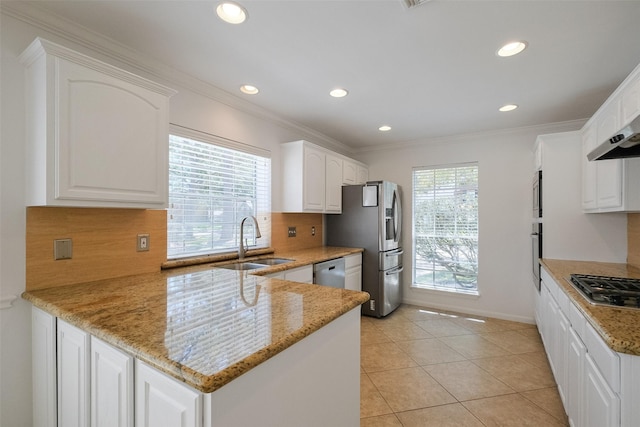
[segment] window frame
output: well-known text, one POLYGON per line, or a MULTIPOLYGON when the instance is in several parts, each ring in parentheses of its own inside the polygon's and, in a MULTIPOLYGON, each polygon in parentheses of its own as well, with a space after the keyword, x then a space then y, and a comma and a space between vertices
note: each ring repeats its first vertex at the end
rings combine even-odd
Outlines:
MULTIPOLYGON (((412 277, 411 288, 423 291, 436 292, 440 293, 444 292, 449 295, 453 295, 471 297, 478 297, 480 294, 480 289, 478 284, 479 268, 479 198, 480 176, 479 162, 475 161, 473 162, 457 163, 417 167, 412 168, 412 277), (475 191, 475 234, 472 236, 465 235, 465 238, 472 238, 475 242, 475 265, 474 286, 470 288, 465 288, 460 284, 439 285, 436 283, 429 284, 425 283, 418 283, 417 278, 420 269, 416 266, 420 263, 416 259, 418 255, 417 242, 419 231, 417 228, 417 204, 425 198, 416 193, 425 189, 416 188, 416 174, 422 171, 434 172, 438 170, 455 170, 470 167, 475 168, 475 187, 461 186, 456 179, 455 185, 450 190, 454 192, 465 191, 475 191)), ((434 267, 430 270, 435 277, 436 272, 435 261, 431 261, 434 267)), ((459 238, 459 235, 451 234, 451 238, 459 238)), ((434 198, 438 196, 434 192, 434 198)), ((434 229, 438 226, 434 223, 434 229)))
MULTIPOLYGON (((272 176, 271 151, 215 135, 173 124, 170 124, 169 135, 169 146, 173 136, 211 145, 226 150, 232 150, 239 153, 261 157, 267 161, 266 171, 263 177, 266 181, 261 185, 262 197, 257 197, 252 213, 258 221, 262 237, 254 241, 252 248, 264 248, 270 246, 271 232, 271 182, 272 176)), ((167 221, 167 260, 175 260, 202 257, 230 253, 237 251, 239 234, 240 217, 238 218, 237 225, 232 234, 236 242, 235 246, 229 246, 217 248, 212 244, 209 248, 198 251, 182 252, 172 250, 171 228, 172 214, 172 206, 171 185, 169 185, 168 196, 167 221)), ((252 221, 245 221, 245 237, 253 235, 254 226, 252 221)), ((171 175, 171 153, 169 153, 167 164, 169 179, 171 175)))

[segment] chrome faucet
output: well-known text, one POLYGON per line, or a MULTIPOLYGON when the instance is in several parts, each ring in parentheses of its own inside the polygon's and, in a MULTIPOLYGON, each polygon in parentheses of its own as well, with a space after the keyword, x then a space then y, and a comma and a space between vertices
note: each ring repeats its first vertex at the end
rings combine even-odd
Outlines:
POLYGON ((244 259, 246 251, 244 244, 243 229, 244 223, 246 219, 252 219, 255 225, 256 234, 256 238, 260 238, 261 235, 257 220, 254 216, 247 216, 242 219, 240 225, 240 242, 238 252, 238 257, 240 260, 244 259))

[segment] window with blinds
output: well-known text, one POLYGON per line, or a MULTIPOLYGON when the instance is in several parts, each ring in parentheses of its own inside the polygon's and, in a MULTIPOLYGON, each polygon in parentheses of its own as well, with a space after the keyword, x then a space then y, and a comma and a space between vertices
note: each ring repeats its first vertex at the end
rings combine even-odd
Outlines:
POLYGON ((434 289, 467 294, 477 294, 478 250, 478 167, 477 163, 415 169, 413 174, 413 287, 434 289))
POLYGON ((167 257, 171 259, 234 251, 239 247, 240 223, 243 218, 253 215, 257 218, 262 237, 257 240, 253 221, 247 220, 244 225, 244 238, 248 246, 268 247, 270 243, 270 214, 271 160, 267 151, 203 133, 172 126, 169 145, 169 200, 167 236, 167 257))

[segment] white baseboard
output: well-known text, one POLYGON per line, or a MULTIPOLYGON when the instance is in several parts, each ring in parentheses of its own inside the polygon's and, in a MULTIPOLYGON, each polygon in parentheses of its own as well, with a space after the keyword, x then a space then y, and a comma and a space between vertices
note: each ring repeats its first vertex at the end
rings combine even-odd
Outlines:
POLYGON ((403 304, 406 304, 421 307, 430 308, 454 312, 485 317, 489 317, 498 319, 518 322, 530 324, 536 324, 535 317, 519 316, 498 312, 479 310, 474 310, 467 308, 463 308, 456 306, 444 304, 425 304, 423 301, 407 299, 403 299, 403 304))

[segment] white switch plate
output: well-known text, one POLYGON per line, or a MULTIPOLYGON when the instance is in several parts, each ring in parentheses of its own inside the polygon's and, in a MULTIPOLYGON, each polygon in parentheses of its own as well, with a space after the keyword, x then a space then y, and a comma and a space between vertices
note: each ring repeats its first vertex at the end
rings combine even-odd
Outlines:
POLYGON ((149 239, 149 234, 138 234, 137 237, 137 250, 138 252, 143 251, 149 251, 150 242, 149 239))
POLYGON ((72 257, 72 240, 69 238, 65 239, 54 239, 54 260, 58 260, 71 259, 72 257))

